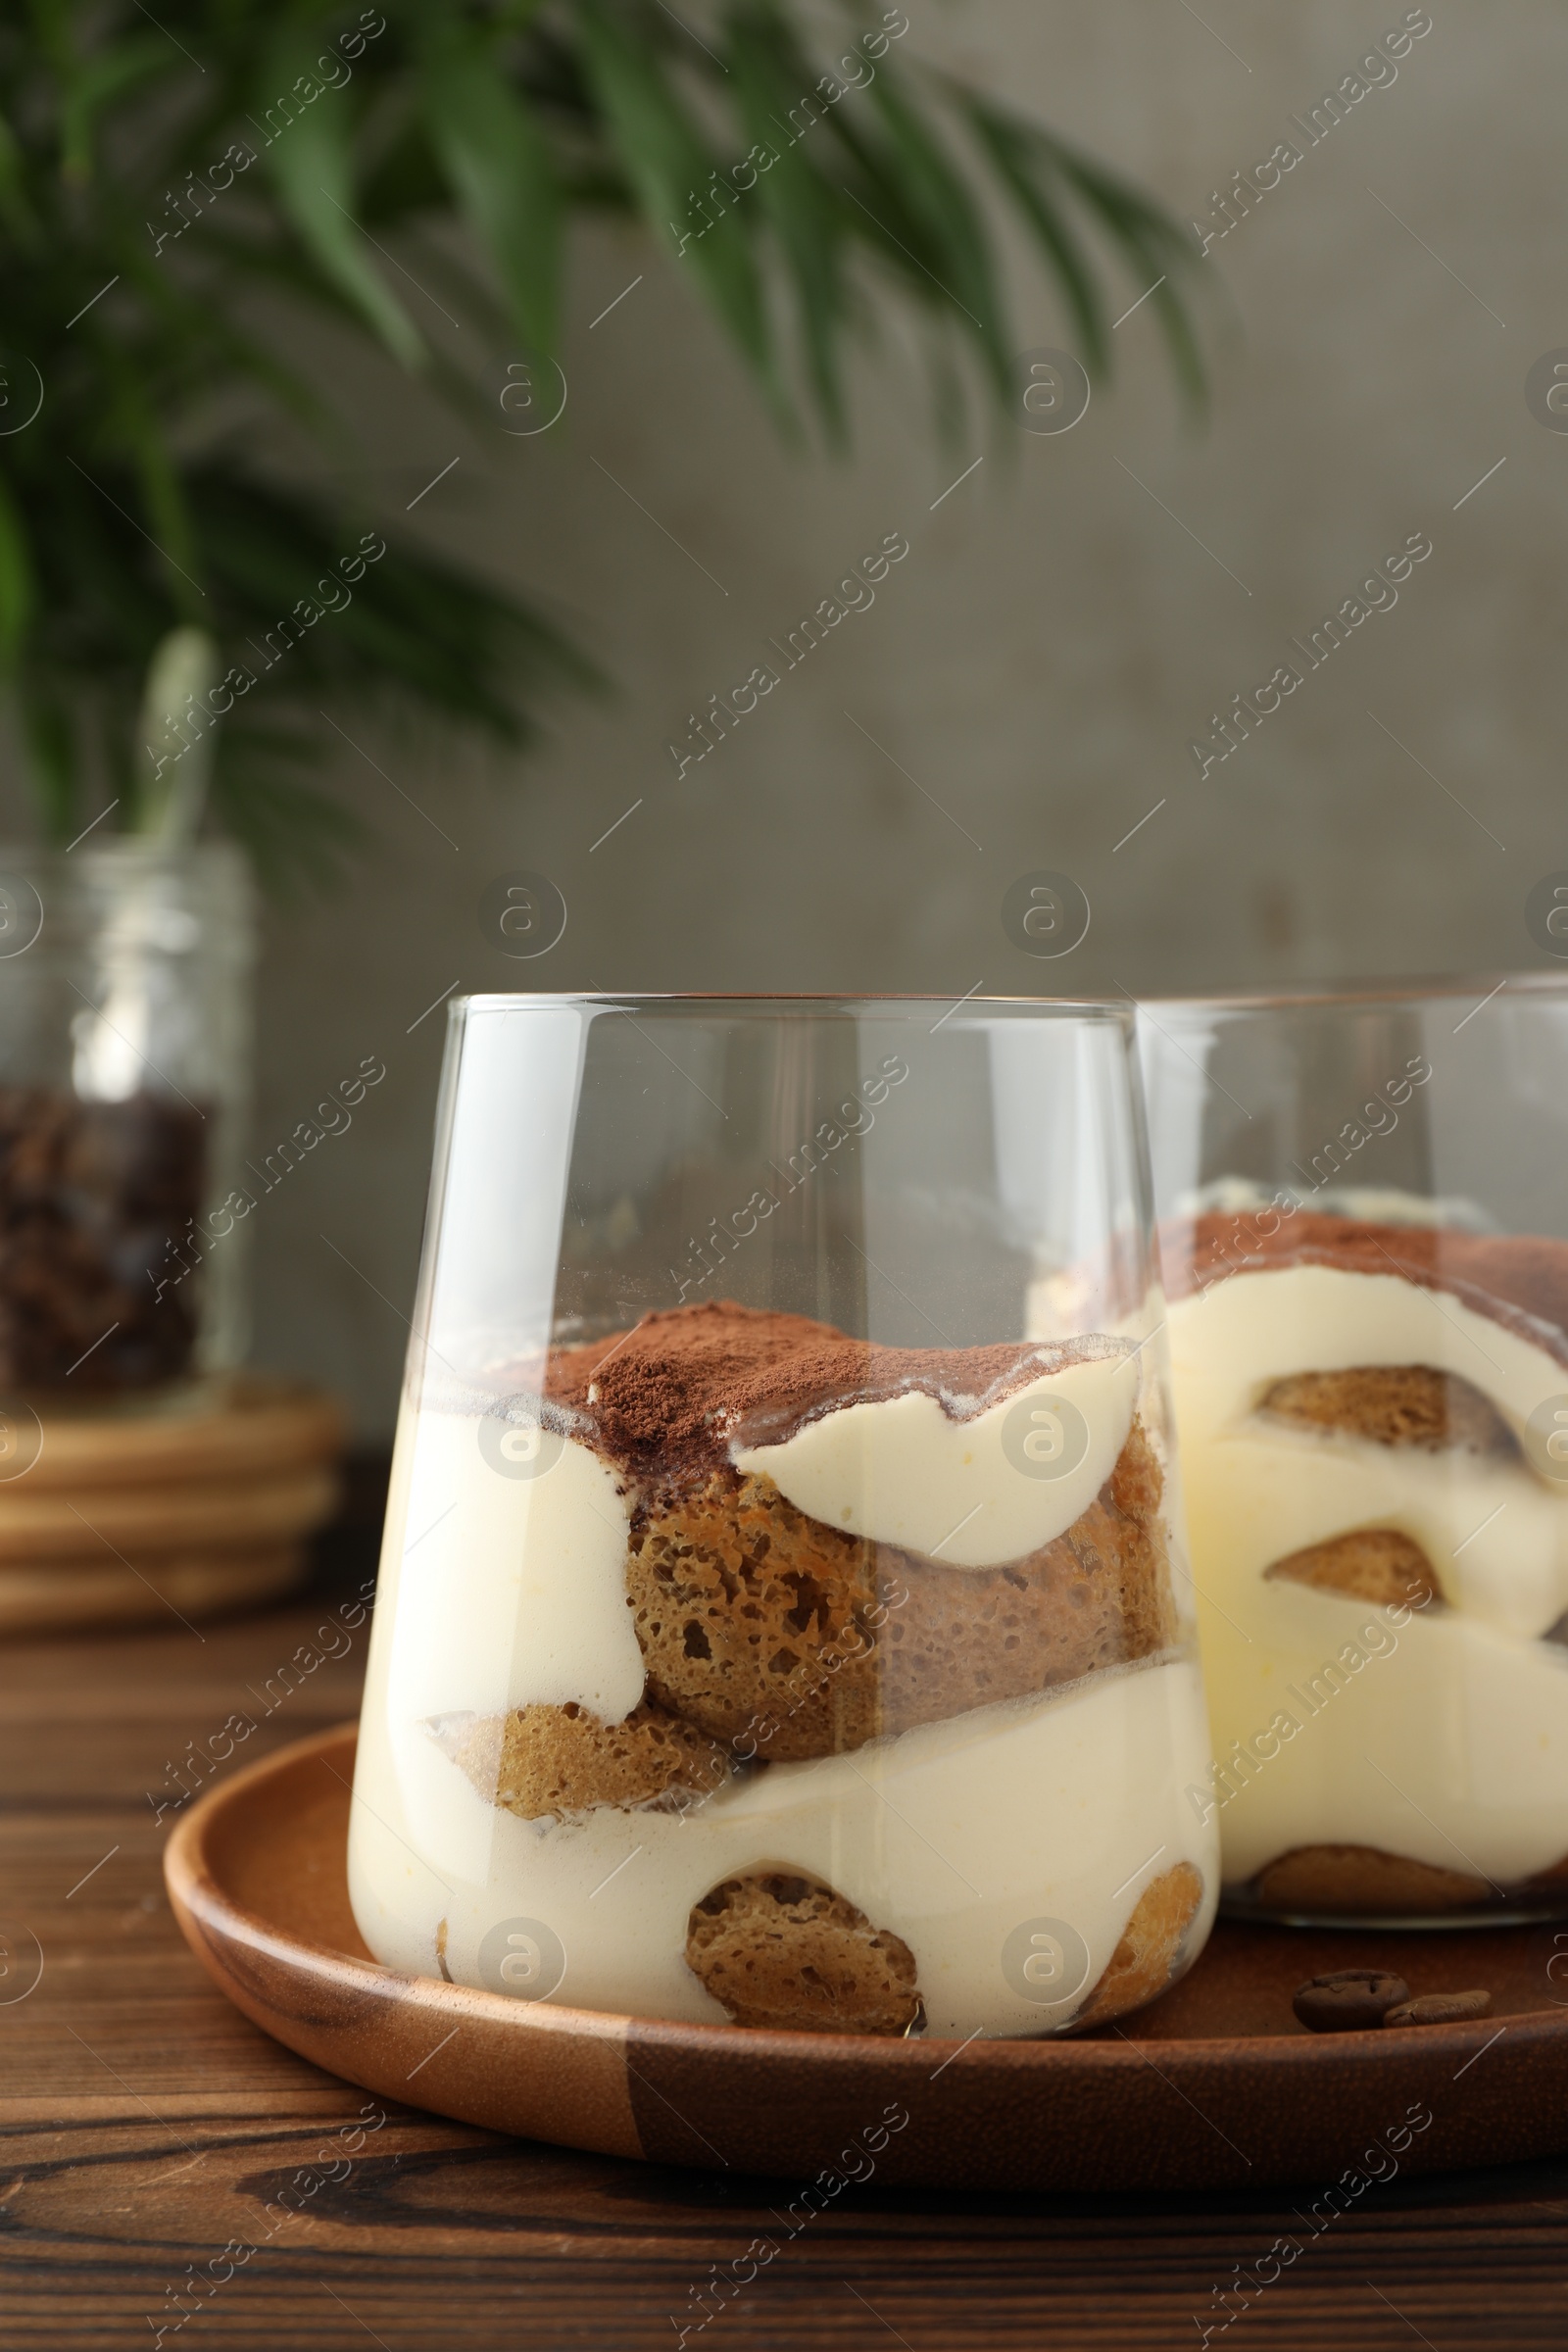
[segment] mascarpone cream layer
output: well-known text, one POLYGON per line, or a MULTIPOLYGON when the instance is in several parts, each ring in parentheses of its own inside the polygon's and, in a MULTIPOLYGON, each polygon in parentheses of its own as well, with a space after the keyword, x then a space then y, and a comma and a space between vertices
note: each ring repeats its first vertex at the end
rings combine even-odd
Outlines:
MULTIPOLYGON (((580 1703, 611 1723, 623 1720, 643 1696, 645 1670, 626 1598, 625 1572, 630 1504, 611 1468, 589 1448, 569 1440, 548 1439, 538 1476, 511 1476, 493 1466, 480 1441, 494 1441, 501 1425, 463 1414, 428 1412, 407 1421, 399 1440, 409 1485, 399 1534, 400 1558, 398 1665, 392 1702, 400 1713, 424 1716, 452 1703, 489 1714, 534 1703, 580 1703), (458 1686, 479 1695, 451 1702, 440 1695, 458 1686)), ((397 1515, 389 1508, 385 1544, 392 1544, 397 1515)))
POLYGON ((1568 1377, 1547 1353, 1454 1298, 1397 1278, 1304 1265, 1228 1277, 1169 1312, 1173 1384, 1215 1751, 1222 1771, 1239 1748, 1255 1763, 1231 1773, 1221 1815, 1227 1880, 1239 1882, 1293 1845, 1362 1843, 1505 1884, 1549 1867, 1568 1853, 1568 1651, 1538 1642, 1568 1608, 1568 1493, 1546 1485, 1522 1460, 1497 1464, 1459 1449, 1397 1448, 1275 1421, 1255 1409, 1271 1381, 1301 1371, 1421 1364, 1461 1376, 1487 1396, 1517 1434, 1538 1404, 1568 1387, 1568 1377), (1301 1548, 1365 1526, 1399 1529, 1431 1558, 1446 1605, 1408 1614, 1264 1576, 1270 1564, 1301 1548))
POLYGON ((770 1478, 790 1502, 812 1518, 867 1539, 924 1554, 959 1568, 989 1568, 1021 1557, 1061 1536, 1093 1502, 1126 1442, 1138 1395, 1139 1371, 1131 1355, 1118 1353, 1067 1366, 1030 1384, 983 1412, 954 1419, 935 1396, 913 1390, 890 1399, 845 1404, 804 1424, 782 1443, 731 1449, 737 1469, 770 1478))
MULTIPOLYGON (((433 1415, 400 1433, 356 1774, 348 1870, 355 1915, 371 1952, 391 1967, 433 1975, 437 1924, 447 1921, 446 1965, 458 1982, 482 1983, 476 1954, 486 1932, 513 1918, 546 1923, 566 1952, 565 1975, 549 1996, 558 2003, 718 2023, 724 2015, 683 1961, 691 1906, 725 1876, 764 1866, 819 1876, 912 1948, 932 2033, 1019 2034, 1059 2029, 1099 1979, 1145 1886, 1185 1858, 1200 1871, 1206 1890, 1191 1948, 1207 1933, 1217 1879, 1217 1838, 1183 1792, 1207 1773, 1207 1734, 1197 1665, 1177 1655, 1093 1677, 1063 1691, 929 1725, 844 1756, 771 1767, 734 1781, 683 1815, 603 1809, 571 1823, 524 1822, 483 1801, 423 1727, 431 1715, 523 1704, 544 1686, 531 1661, 549 1651, 553 1693, 624 1698, 624 1657, 605 1619, 578 1642, 567 1624, 573 1573, 586 1577, 585 1623, 596 1617, 599 1555, 585 1538, 558 1585, 519 1571, 505 1544, 476 1545, 482 1517, 430 1524, 453 1497, 442 1481, 463 1468, 453 1423, 433 1415), (1006 1937, 1032 1922, 1066 1922, 1088 1953, 1084 1982, 1042 2003, 1019 1991, 1003 1965, 1006 1937)), ((536 1539, 556 1470, 524 1487, 536 1539)))

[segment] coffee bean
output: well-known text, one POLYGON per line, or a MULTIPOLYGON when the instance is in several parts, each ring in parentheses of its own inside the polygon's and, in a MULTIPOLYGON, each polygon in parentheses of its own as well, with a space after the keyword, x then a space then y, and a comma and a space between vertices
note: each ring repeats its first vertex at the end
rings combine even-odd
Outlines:
POLYGON ((1432 1993, 1402 2002, 1388 2012, 1382 2022, 1387 2026, 1397 2027, 1442 2024, 1468 2021, 1484 2017, 1491 2012, 1492 1997, 1489 1991, 1478 1988, 1448 1993, 1432 1993))
POLYGON ((1409 1986, 1396 1976, 1370 1970, 1348 1970, 1321 1976, 1300 1986, 1293 1997, 1293 2007, 1298 2020, 1315 2034, 1363 2030, 1379 2027, 1390 2010, 1409 2001, 1409 1986))

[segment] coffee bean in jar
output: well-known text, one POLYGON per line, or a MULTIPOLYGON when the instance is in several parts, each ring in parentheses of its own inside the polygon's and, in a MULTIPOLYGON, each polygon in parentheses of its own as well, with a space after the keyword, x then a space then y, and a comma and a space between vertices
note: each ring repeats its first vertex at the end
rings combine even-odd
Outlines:
POLYGON ((175 1279, 192 1260, 178 1246, 202 1208, 206 1153, 204 1113, 194 1105, 142 1091, 121 1101, 83 1101, 60 1089, 0 1086, 0 1389, 71 1386, 102 1393, 176 1378, 188 1368, 196 1336, 195 1281, 175 1279))

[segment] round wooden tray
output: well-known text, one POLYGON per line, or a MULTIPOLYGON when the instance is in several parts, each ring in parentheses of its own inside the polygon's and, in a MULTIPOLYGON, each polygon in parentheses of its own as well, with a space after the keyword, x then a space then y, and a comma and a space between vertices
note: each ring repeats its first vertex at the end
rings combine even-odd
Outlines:
POLYGON ((84 1487, 168 1487, 183 1483, 255 1478, 331 1460, 342 1447, 344 1417, 334 1397, 307 1384, 259 1373, 237 1373, 196 1380, 142 1396, 82 1401, 51 1395, 34 1399, 42 1419, 42 1446, 24 1477, 0 1483, 0 1495, 77 1494, 84 1487))
POLYGON ((306 2057, 374 2093, 479 2126, 621 2157, 792 2177, 863 2175, 867 2145, 882 2181, 976 2190, 1184 2190, 1298 2182, 1339 2211, 1382 2178, 1541 2156, 1568 2147, 1568 1996, 1556 2006, 1551 1928, 1347 1935, 1222 1924, 1187 1980, 1122 2027, 1060 2041, 909 2041, 681 2025, 522 2001, 397 1973, 370 1960, 350 1914, 344 1867, 356 1733, 347 1725, 282 1750, 211 1789, 172 1832, 165 1854, 168 1888, 184 1936, 221 1988, 255 2023, 306 2057), (1488 1985, 1494 2015, 1473 2024, 1312 2037, 1295 2023, 1289 1995, 1310 1974, 1352 1965, 1395 1967, 1417 1991, 1488 1985))
POLYGON ((241 1374, 141 1398, 87 1404, 39 1397, 34 1410, 8 1408, 11 1475, 0 1475, 0 1632, 41 1631, 164 1617, 170 1610, 187 1619, 274 1597, 298 1582, 307 1568, 305 1539, 330 1515, 339 1494, 335 1465, 345 1438, 342 1411, 330 1396, 303 1384, 241 1374))

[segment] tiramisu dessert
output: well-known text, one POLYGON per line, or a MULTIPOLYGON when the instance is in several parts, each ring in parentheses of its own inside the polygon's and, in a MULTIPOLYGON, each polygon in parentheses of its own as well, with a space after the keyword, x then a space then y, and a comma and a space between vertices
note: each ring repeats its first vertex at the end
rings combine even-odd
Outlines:
POLYGON ((1221 1825, 1226 1890, 1240 1905, 1283 1917, 1403 1921, 1568 1910, 1568 1243, 1312 1213, 1281 1198, 1271 1207, 1199 1216, 1164 1233, 1175 1396, 1216 1759, 1192 1807, 1221 1825))
POLYGON ((865 1344, 805 1317, 720 1302, 680 1307, 508 1372, 505 1394, 427 1384, 400 1433, 360 1754, 350 1863, 355 1913, 371 1951, 392 1966, 581 2007, 816 2032, 1034 2034, 1103 2022, 1160 1992, 1200 1948, 1215 1903, 1217 1838, 1185 1795, 1208 1760, 1192 1634, 1176 1603, 1151 1352, 1123 1338, 925 1350, 865 1344))

